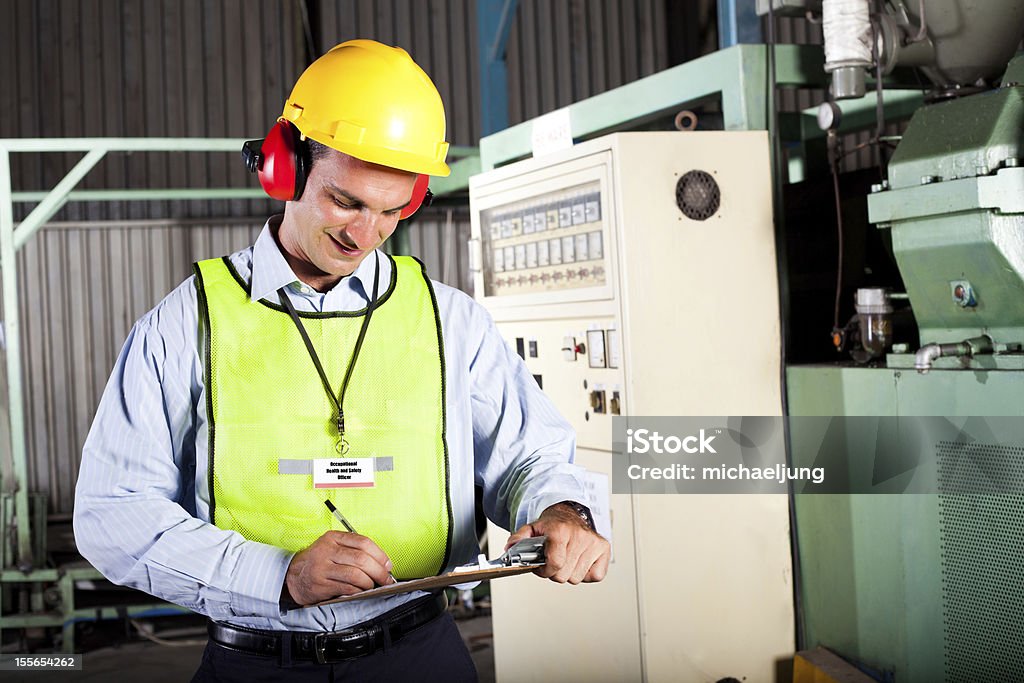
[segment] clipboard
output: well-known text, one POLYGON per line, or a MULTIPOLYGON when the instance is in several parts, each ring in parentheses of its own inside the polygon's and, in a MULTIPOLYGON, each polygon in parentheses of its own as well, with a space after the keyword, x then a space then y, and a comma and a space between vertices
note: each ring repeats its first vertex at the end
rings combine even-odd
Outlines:
POLYGON ((546 537, 540 536, 521 540, 498 558, 489 562, 484 555, 480 555, 477 562, 461 566, 452 571, 440 575, 400 582, 378 587, 347 596, 342 596, 323 601, 311 606, 319 606, 345 602, 378 598, 417 591, 428 591, 453 585, 489 580, 522 574, 533 571, 545 564, 543 548, 546 537))

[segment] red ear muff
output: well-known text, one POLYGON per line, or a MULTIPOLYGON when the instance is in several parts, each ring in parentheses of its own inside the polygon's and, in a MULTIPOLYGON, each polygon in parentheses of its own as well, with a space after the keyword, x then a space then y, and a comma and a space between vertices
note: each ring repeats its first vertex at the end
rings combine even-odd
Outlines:
MULTIPOLYGON (((269 196, 280 201, 299 200, 302 194, 311 163, 308 146, 302 139, 300 131, 289 121, 278 121, 263 140, 253 140, 245 142, 242 149, 242 158, 248 170, 257 173, 262 187, 269 196)), ((416 179, 409 203, 400 213, 400 219, 410 218, 420 207, 431 205, 433 195, 429 189, 429 175, 419 174, 416 179)))
POLYGON ((301 196, 304 188, 309 166, 308 153, 297 128, 290 121, 279 121, 269 132, 263 141, 248 141, 243 146, 243 157, 249 170, 257 173, 261 185, 267 194, 273 198, 282 201, 298 200, 301 196), (259 151, 254 149, 259 144, 259 151))
POLYGON ((433 196, 428 187, 429 183, 429 176, 424 174, 419 174, 416 179, 409 204, 400 212, 400 219, 406 219, 413 215, 423 205, 429 206, 433 196))

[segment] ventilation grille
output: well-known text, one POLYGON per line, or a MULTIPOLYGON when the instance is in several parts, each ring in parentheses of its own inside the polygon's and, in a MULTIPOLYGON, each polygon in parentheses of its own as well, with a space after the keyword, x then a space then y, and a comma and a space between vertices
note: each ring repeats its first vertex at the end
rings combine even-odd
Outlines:
POLYGON ((676 183, 676 203, 681 212, 689 219, 702 221, 708 219, 718 211, 721 197, 719 185, 711 175, 703 171, 695 170, 685 173, 676 183))
POLYGON ((938 492, 949 494, 1016 494, 1024 491, 1024 447, 987 444, 972 442, 940 441, 937 445, 939 459, 938 492))
POLYGON ((972 683, 1024 681, 1024 495, 961 493, 992 489, 993 475, 999 473, 998 481, 1017 490, 1024 478, 1024 448, 1003 446, 942 442, 938 444, 939 514, 945 679, 951 683, 972 683), (973 462, 973 467, 964 467, 965 462, 973 462))

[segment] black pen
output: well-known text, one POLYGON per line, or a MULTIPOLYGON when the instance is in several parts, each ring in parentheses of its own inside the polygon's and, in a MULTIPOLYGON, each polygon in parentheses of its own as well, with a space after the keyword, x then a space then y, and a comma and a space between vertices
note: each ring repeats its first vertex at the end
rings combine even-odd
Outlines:
MULTIPOLYGON (((330 500, 324 500, 325 504, 334 516, 346 529, 349 533, 358 533, 355 529, 342 514, 333 504, 330 500)), ((393 583, 398 583, 393 574, 389 572, 389 575, 393 583)))
POLYGON ((346 529, 349 533, 357 533, 355 529, 342 514, 332 503, 330 500, 324 500, 325 504, 335 517, 346 529))

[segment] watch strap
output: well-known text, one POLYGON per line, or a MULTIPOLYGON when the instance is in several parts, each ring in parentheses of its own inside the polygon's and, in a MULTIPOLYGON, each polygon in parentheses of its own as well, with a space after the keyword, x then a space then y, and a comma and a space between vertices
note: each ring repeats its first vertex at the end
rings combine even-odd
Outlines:
POLYGON ((565 500, 558 504, 567 506, 571 508, 586 524, 592 531, 596 532, 596 527, 592 513, 588 507, 578 502, 569 500, 565 500))

